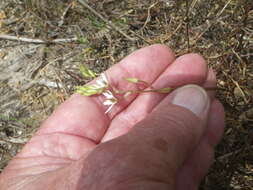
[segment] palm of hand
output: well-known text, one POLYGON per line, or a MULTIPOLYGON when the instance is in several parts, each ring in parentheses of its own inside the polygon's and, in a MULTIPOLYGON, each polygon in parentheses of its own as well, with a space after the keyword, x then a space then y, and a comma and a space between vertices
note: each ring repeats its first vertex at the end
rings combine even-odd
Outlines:
MULTIPOLYGON (((6 189, 44 189, 45 185, 49 189, 106 189, 110 187, 115 187, 115 183, 122 184, 132 184, 147 173, 145 166, 139 166, 142 161, 134 163, 133 159, 129 160, 128 156, 141 150, 145 149, 146 143, 137 148, 129 141, 120 140, 116 143, 112 140, 122 135, 127 134, 134 125, 144 118, 164 99, 165 95, 154 93, 147 93, 149 94, 132 95, 121 101, 113 109, 108 115, 104 114, 106 107, 103 106, 101 97, 86 97, 75 94, 58 108, 41 127, 37 133, 23 149, 9 164, 5 169, 0 179, 0 185, 6 189), (125 167, 124 163, 130 164, 131 161, 132 166, 125 167), (127 173, 123 171, 128 169, 127 173)), ((215 79, 211 72, 208 72, 205 62, 201 57, 194 54, 186 55, 175 60, 173 54, 168 48, 159 45, 155 45, 135 52, 107 71, 107 75, 111 84, 120 89, 136 89, 136 85, 125 82, 122 78, 127 77, 137 77, 151 83, 153 87, 179 86, 191 83, 212 86, 215 84, 215 79)), ((222 134, 221 127, 216 135, 211 132, 221 125, 216 123, 216 128, 214 127, 207 132, 201 140, 200 145, 196 147, 175 176, 177 183, 188 185, 194 187, 203 176, 207 169, 212 155, 212 146, 208 147, 211 144, 215 145, 222 134), (193 179, 189 179, 193 184, 188 184, 184 177, 195 171, 199 174, 193 179), (195 157, 200 151, 209 153, 196 159, 195 157), (200 167, 195 167, 198 162, 200 163, 200 167), (207 147, 202 148, 203 145, 202 140, 207 147)), ((149 177, 140 180, 146 181, 150 178, 149 186, 152 190, 152 185, 158 182, 149 177)), ((211 106, 211 110, 215 110, 221 113, 221 108, 218 104, 211 106)), ((173 178, 174 174, 160 174, 163 175, 169 175, 168 181, 162 181, 158 183, 171 183, 169 177, 173 178)), ((152 172, 156 166, 154 162, 154 167, 149 168, 152 172)), ((214 125, 212 120, 207 125, 214 125)), ((181 189, 183 186, 176 189, 181 189)))

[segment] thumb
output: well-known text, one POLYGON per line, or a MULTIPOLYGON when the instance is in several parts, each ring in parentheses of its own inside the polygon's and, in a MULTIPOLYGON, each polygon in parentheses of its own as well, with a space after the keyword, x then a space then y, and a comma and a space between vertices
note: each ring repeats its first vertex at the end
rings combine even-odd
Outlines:
MULTIPOLYGON (((88 179, 92 179, 92 175, 101 180, 95 182, 97 186, 89 189, 95 189, 101 185, 108 184, 109 189, 115 188, 115 186, 124 186, 124 189, 136 189, 140 188, 147 189, 152 189, 156 188, 163 189, 174 188, 177 171, 184 161, 200 140, 205 128, 210 105, 210 101, 206 92, 200 87, 193 85, 189 85, 176 90, 165 98, 154 110, 148 117, 140 122, 127 134, 106 142, 99 145, 81 162, 84 163, 83 176, 88 179)), ((81 186, 86 187, 93 183, 86 180, 81 186)), ((117 187, 116 189, 121 189, 121 187, 117 187)))
POLYGON ((146 119, 137 124, 129 134, 129 136, 136 144, 140 143, 141 144, 146 143, 153 152, 162 151, 173 165, 173 170, 176 171, 199 142, 205 130, 210 107, 210 98, 204 89, 195 85, 188 85, 177 89, 167 96, 154 110, 146 119), (137 142, 135 141, 143 141, 141 142, 137 142))

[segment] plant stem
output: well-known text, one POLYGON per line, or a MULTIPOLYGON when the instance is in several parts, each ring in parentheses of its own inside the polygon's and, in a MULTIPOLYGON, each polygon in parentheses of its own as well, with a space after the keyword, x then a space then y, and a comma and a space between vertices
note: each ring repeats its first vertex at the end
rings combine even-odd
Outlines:
MULTIPOLYGON (((173 91, 179 87, 175 88, 171 88, 170 87, 166 88, 157 89, 141 90, 134 90, 122 91, 115 89, 112 90, 116 93, 114 94, 128 94, 126 93, 133 94, 139 94, 144 93, 155 92, 163 94, 168 94, 172 92, 173 91)), ((217 88, 215 87, 205 87, 207 88, 203 88, 207 91, 217 90, 217 88)))

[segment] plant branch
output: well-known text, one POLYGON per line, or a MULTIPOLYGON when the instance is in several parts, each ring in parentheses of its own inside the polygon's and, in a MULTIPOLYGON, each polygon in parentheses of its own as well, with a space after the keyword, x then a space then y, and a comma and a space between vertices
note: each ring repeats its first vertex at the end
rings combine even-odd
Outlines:
POLYGON ((65 18, 69 10, 72 6, 72 2, 70 3, 69 4, 64 11, 61 17, 61 19, 58 24, 59 27, 61 27, 64 23, 65 18))
POLYGON ((74 37, 75 38, 60 39, 56 39, 48 41, 43 40, 39 39, 34 39, 30 38, 20 37, 9 35, 1 35, 0 33, 0 39, 5 40, 17 41, 22 42, 38 44, 53 44, 68 43, 77 42, 78 40, 78 38, 74 37))
MULTIPOLYGON (((166 88, 156 89, 140 90, 132 90, 122 91, 115 89, 113 89, 116 94, 135 94, 146 93, 155 92, 163 94, 167 94, 172 92, 173 91, 177 88, 178 88, 180 87, 172 88, 168 87, 166 88)), ((208 88, 203 88, 208 91, 217 90, 217 88, 215 87, 206 87, 208 88)))

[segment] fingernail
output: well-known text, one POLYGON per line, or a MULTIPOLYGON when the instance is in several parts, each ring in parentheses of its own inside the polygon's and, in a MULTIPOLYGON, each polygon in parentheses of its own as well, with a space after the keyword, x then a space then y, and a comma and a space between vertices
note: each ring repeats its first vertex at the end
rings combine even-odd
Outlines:
POLYGON ((198 116, 201 117, 206 113, 208 112, 209 108, 210 101, 208 96, 205 90, 202 88, 196 85, 189 85, 182 87, 174 91, 172 100, 172 104, 180 106, 185 108, 189 110, 198 116))

